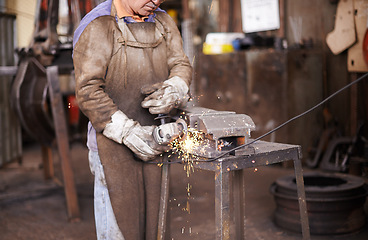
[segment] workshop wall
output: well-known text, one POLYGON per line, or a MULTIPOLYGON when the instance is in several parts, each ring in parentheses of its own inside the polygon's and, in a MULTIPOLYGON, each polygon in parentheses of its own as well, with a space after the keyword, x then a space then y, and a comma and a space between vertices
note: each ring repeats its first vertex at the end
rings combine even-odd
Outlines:
MULTIPOLYGON (((219 110, 230 110, 251 115, 258 129, 252 135, 257 136, 312 107, 319 102, 354 79, 353 75, 349 74, 347 70, 347 51, 342 52, 338 55, 334 55, 326 44, 326 35, 334 29, 337 1, 327 0, 312 0, 308 1, 298 0, 280 0, 281 29, 257 33, 263 37, 275 37, 287 44, 286 48, 278 46, 264 47, 256 47, 228 54, 212 55, 205 55, 199 50, 196 57, 196 69, 195 82, 199 105, 219 110)), ((298 144, 302 144, 304 157, 307 157, 309 151, 316 145, 327 122, 332 120, 337 122, 342 134, 349 135, 354 127, 351 123, 351 90, 346 90, 321 107, 266 138, 268 140, 298 144)), ((218 23, 217 28, 213 32, 220 31, 218 23)))
MULTIPOLYGON (((198 62, 200 63, 196 75, 197 105, 213 109, 233 111, 249 115, 256 124, 256 129, 252 134, 253 138, 260 136, 292 118, 322 100, 322 55, 320 51, 309 51, 297 49, 293 50, 254 49, 251 50, 219 55, 208 55, 200 54, 198 62)), ((314 140, 319 137, 323 127, 322 114, 321 108, 290 124, 263 139, 276 142, 299 144, 303 146, 303 153, 306 157, 314 140)))
MULTIPOLYGON (((329 32, 333 31, 334 27, 337 7, 337 1, 324 1, 314 0, 308 1, 294 0, 292 1, 287 1, 285 21, 286 26, 286 38, 290 47, 302 47, 308 44, 313 44, 313 48, 320 49, 322 54, 322 63, 323 85, 323 97, 325 98, 350 82, 350 77, 347 68, 347 50, 338 55, 334 55, 328 47, 326 43, 326 37, 329 32), (292 25, 295 24, 298 31, 293 30, 292 25)), ((324 106, 339 125, 344 134, 350 134, 350 110, 350 90, 347 90, 332 99, 324 106)), ((308 90, 313 92, 313 89, 308 90)))

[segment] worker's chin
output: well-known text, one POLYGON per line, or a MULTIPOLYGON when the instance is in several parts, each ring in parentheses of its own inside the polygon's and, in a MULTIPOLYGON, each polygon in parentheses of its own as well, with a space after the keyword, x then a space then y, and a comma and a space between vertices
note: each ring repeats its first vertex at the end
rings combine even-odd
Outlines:
POLYGON ((147 7, 145 7, 141 9, 140 10, 138 13, 140 16, 147 16, 153 13, 153 12, 156 8, 145 6, 147 7))

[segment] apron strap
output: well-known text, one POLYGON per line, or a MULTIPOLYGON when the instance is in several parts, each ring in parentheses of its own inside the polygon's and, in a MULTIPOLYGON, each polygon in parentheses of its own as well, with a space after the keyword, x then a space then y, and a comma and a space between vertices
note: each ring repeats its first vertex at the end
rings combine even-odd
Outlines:
POLYGON ((126 41, 123 37, 119 37, 118 40, 119 43, 124 44, 124 46, 127 46, 137 48, 154 48, 161 44, 164 39, 164 37, 162 34, 161 36, 156 42, 152 43, 143 43, 135 41, 126 41))
MULTIPOLYGON (((155 42, 151 43, 144 43, 136 41, 129 41, 124 39, 124 33, 126 37, 127 35, 127 31, 128 29, 125 22, 123 20, 122 22, 118 21, 118 26, 121 32, 122 32, 122 36, 118 37, 117 41, 123 45, 124 45, 124 88, 126 88, 127 84, 127 47, 140 48, 144 49, 145 48, 155 48, 161 44, 166 38, 166 34, 158 28, 156 23, 156 29, 158 30, 161 35, 159 39, 155 42), (123 26, 121 25, 124 24, 123 26)), ((164 30, 163 24, 159 21, 157 21, 161 26, 164 30)), ((112 6, 112 11, 116 11, 117 10, 113 7, 112 6)))

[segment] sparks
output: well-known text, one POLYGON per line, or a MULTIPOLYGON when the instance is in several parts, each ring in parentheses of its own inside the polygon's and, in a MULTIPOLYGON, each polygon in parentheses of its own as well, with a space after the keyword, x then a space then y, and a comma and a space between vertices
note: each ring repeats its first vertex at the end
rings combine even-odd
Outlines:
POLYGON ((201 150, 204 144, 204 138, 202 133, 193 128, 189 128, 186 135, 182 138, 178 138, 171 142, 170 145, 172 153, 172 154, 169 156, 174 155, 184 163, 185 163, 184 168, 187 173, 188 178, 190 174, 190 173, 195 171, 193 165, 194 161, 199 159, 199 157, 193 154, 193 149, 199 149, 201 150))
POLYGON ((184 208, 181 209, 189 214, 192 213, 190 211, 190 207, 189 200, 187 200, 186 205, 184 208))

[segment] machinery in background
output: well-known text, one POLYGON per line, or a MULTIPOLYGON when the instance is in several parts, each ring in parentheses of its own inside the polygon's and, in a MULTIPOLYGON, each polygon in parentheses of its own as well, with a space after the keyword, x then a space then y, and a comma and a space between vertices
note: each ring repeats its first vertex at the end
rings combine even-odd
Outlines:
POLYGON ((98 3, 96 0, 38 0, 34 34, 28 48, 18 50, 19 62, 11 89, 11 104, 21 123, 26 132, 40 143, 42 147, 43 165, 45 178, 55 178, 53 169, 52 150, 53 144, 56 143, 60 159, 68 216, 70 221, 79 221, 80 215, 77 194, 70 160, 69 139, 68 132, 77 126, 80 121, 80 115, 74 97, 74 77, 72 55, 72 46, 73 34, 82 17, 98 3))
POLYGON ((11 100, 12 106, 19 118, 21 123, 27 134, 38 141, 42 144, 49 145, 55 137, 53 118, 51 113, 50 96, 47 79, 46 68, 52 66, 58 66, 59 83, 65 107, 69 119, 68 124, 70 126, 69 130, 75 130, 81 116, 76 109, 75 101, 73 101, 74 91, 74 77, 72 57, 72 46, 73 34, 82 17, 94 7, 99 2, 95 0, 38 0, 33 37, 28 48, 18 49, 19 58, 18 69, 12 85, 11 94, 11 100))

